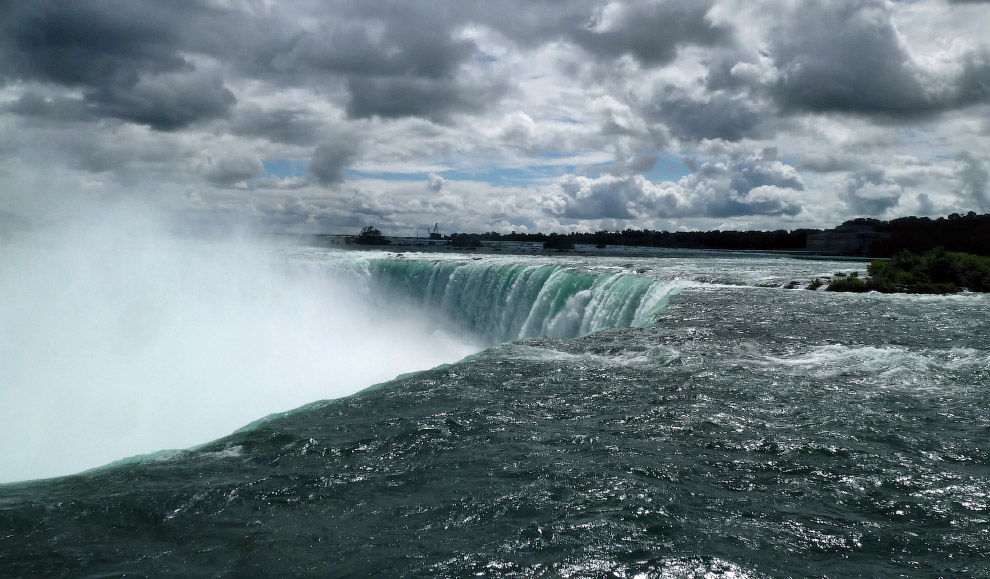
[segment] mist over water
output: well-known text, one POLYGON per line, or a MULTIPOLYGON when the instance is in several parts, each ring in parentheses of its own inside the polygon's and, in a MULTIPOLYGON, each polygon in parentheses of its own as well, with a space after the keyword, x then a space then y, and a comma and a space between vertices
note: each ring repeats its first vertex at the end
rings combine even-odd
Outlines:
POLYGON ((391 310, 378 301, 373 308, 347 276, 293 262, 287 251, 238 236, 193 240, 166 233, 160 224, 142 212, 119 211, 111 216, 0 245, 0 420, 6 432, 0 440, 0 483, 69 474, 134 455, 200 444, 226 434, 262 416, 318 400, 343 396, 400 374, 460 359, 480 348, 468 339, 443 332, 412 310, 391 310))

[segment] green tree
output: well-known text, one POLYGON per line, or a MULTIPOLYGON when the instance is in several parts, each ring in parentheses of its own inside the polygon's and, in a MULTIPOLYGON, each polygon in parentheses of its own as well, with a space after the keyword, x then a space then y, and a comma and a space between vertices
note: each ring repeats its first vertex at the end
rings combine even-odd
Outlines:
POLYGON ((384 237, 380 231, 372 226, 365 226, 354 240, 355 243, 365 245, 384 245, 389 243, 388 239, 384 237))
POLYGON ((567 236, 560 235, 553 232, 544 243, 544 249, 563 251, 567 250, 574 249, 574 245, 567 236))

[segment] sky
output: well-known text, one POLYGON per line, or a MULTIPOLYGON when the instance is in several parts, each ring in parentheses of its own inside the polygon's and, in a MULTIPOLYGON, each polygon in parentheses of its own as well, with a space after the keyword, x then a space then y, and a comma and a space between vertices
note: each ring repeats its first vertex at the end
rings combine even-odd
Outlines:
POLYGON ((666 230, 829 228, 851 218, 990 212, 990 0, 389 0, 0 0, 0 215, 50 223, 119 201, 137 200, 189 226, 238 225, 263 231, 353 233, 370 224, 391 235, 422 235, 436 222, 442 231, 559 232, 644 228, 666 230))

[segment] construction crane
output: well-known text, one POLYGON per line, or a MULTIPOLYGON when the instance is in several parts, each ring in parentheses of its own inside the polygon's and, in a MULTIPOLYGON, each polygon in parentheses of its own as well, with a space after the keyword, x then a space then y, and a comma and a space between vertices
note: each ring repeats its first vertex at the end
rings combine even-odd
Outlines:
POLYGON ((438 224, 437 222, 431 231, 428 227, 429 235, 429 239, 436 240, 443 239, 442 235, 439 233, 438 224))

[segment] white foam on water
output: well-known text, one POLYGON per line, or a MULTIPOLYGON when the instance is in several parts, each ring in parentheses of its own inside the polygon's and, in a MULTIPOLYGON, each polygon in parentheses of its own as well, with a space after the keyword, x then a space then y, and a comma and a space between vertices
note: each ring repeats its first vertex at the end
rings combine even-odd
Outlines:
POLYGON ((821 370, 826 373, 847 371, 852 368, 859 368, 876 371, 893 365, 911 361, 922 362, 922 360, 905 349, 894 347, 881 348, 873 347, 851 347, 843 345, 834 344, 812 347, 805 354, 786 358, 768 356, 767 361, 785 366, 804 367, 821 370))
POLYGON ((629 350, 607 355, 597 354, 589 352, 575 353, 561 351, 545 345, 536 346, 524 342, 506 345, 501 347, 501 357, 527 361, 544 362, 559 362, 571 365, 591 365, 597 367, 619 366, 626 367, 648 367, 665 366, 675 362, 681 358, 682 352, 668 346, 654 346, 641 351, 629 350))
POLYGON ((861 347, 833 344, 813 347, 803 353, 788 357, 766 356, 752 360, 755 364, 788 368, 822 379, 855 373, 869 374, 880 378, 883 383, 894 385, 900 383, 918 387, 915 378, 930 375, 932 371, 943 372, 978 371, 990 368, 990 354, 969 348, 963 348, 914 350, 899 346, 877 347, 861 347))

